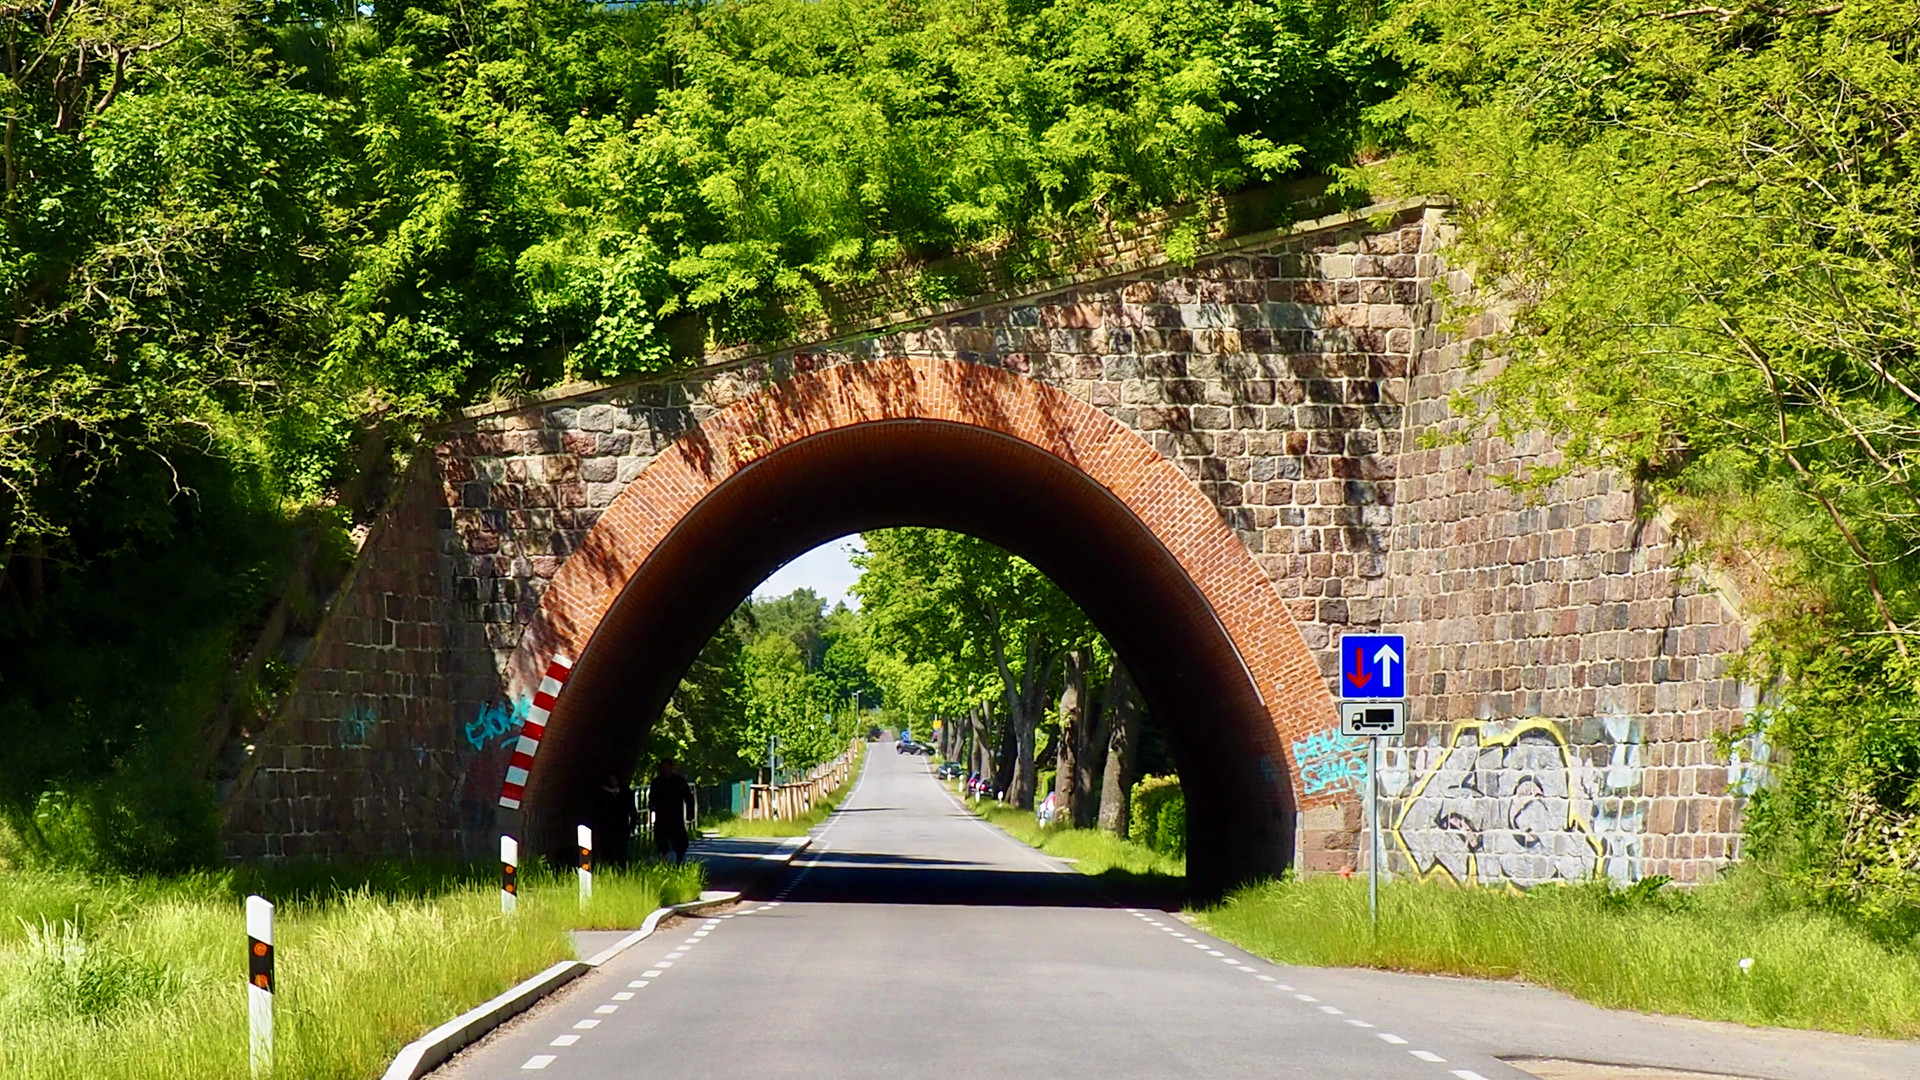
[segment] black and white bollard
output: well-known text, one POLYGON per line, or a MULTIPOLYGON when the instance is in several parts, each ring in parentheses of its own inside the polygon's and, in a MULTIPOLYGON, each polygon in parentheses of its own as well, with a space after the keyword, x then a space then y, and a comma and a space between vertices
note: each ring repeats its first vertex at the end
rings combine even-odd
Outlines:
POLYGON ((577 827, 577 837, 579 853, 578 871, 579 891, 579 902, 583 907, 590 901, 592 893, 592 832, 589 826, 582 824, 577 827))
POLYGON ((260 896, 249 896, 245 904, 248 944, 248 988, 250 1031, 250 1062, 252 1074, 257 1077, 271 1072, 273 1055, 273 1004, 274 982, 273 937, 273 905, 260 896))
POLYGON ((502 866, 501 909, 504 914, 511 914, 516 911, 517 891, 517 842, 512 836, 502 835, 500 842, 500 857, 502 866))

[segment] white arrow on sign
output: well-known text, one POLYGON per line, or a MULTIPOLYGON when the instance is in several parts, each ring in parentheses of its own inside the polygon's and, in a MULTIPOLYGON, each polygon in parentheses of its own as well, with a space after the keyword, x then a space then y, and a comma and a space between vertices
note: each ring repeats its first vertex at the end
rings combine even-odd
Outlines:
POLYGON ((1400 661, 1401 657, 1392 649, 1391 645, 1383 644, 1379 650, 1374 654, 1373 659, 1382 668, 1383 684, 1393 684, 1392 666, 1400 661))

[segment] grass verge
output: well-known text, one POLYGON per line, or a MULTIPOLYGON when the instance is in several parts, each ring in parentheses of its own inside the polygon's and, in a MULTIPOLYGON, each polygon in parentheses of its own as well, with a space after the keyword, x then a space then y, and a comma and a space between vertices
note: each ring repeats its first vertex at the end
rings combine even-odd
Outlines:
POLYGON ((1123 875, 1141 878, 1185 879, 1185 861, 1183 857, 1167 855, 1101 830, 1039 824, 1033 812, 994 800, 982 800, 971 808, 974 813, 1015 838, 1048 854, 1074 861, 1077 869, 1090 876, 1123 875))
POLYGON ((1380 928, 1377 937, 1369 929, 1366 883, 1329 876, 1248 887, 1198 915, 1206 929, 1258 955, 1289 964, 1361 967, 1525 980, 1604 1006, 1758 1025, 1816 1029, 1893 1038, 1920 1038, 1920 948, 1884 943, 1843 919, 1772 899, 1739 877, 1688 891, 1637 887, 1618 892, 1601 885, 1537 888, 1526 893, 1397 882, 1380 889, 1380 928))
POLYGON ((1180 907, 1186 896, 1185 858, 1168 855, 1101 830, 1039 824, 1033 812, 992 799, 970 802, 960 795, 958 782, 947 785, 974 814, 1020 841, 1047 854, 1071 861, 1077 871, 1098 881, 1123 903, 1172 908, 1180 907))
POLYGON ((788 837, 804 835, 823 822, 842 803, 857 781, 863 766, 868 744, 862 741, 857 746, 846 782, 829 794, 808 813, 792 819, 752 820, 731 816, 717 817, 701 823, 702 830, 711 830, 721 837, 788 837))
POLYGON ((410 1039, 572 953, 567 930, 634 928, 652 909, 698 896, 700 869, 651 866, 596 873, 593 904, 579 908, 572 876, 524 871, 518 915, 502 916, 492 867, 388 867, 357 875, 339 870, 278 876, 207 875, 165 880, 99 880, 72 873, 28 871, 11 875, 0 909, 0 1075, 13 1080, 239 1080, 248 1076, 242 895, 256 889, 276 900, 276 1077, 363 1080, 377 1075, 410 1039))
MULTIPOLYGON (((1325 876, 1248 887, 1194 916, 1206 930, 1268 959, 1296 965, 1356 967, 1525 981, 1557 989, 1600 1006, 1761 1025, 1908 1039, 1920 1037, 1920 944, 1891 944, 1840 918, 1774 897, 1739 877, 1684 892, 1673 888, 1541 887, 1527 893, 1396 881, 1382 887, 1380 933, 1370 930, 1365 880, 1325 876)), ((1031 812, 985 799, 971 809, 1015 838, 1052 855, 1073 859, 1080 872, 1133 885, 1184 886, 1185 862, 1100 831, 1039 825, 1031 812)))

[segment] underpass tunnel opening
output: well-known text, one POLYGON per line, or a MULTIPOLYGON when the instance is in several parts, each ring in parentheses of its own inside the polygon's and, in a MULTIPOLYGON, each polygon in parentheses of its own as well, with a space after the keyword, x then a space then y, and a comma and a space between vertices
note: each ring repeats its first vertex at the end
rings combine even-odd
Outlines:
POLYGON ((974 535, 1027 560, 1078 605, 1126 665, 1177 766, 1187 805, 1188 887, 1199 895, 1215 895, 1239 883, 1280 874, 1292 857, 1293 792, 1269 712, 1241 656, 1202 593, 1156 535, 1120 500, 1067 461, 1017 439, 962 423, 912 420, 858 424, 810 436, 759 457, 710 492, 649 552, 592 633, 553 715, 523 799, 523 834, 547 858, 567 859, 593 793, 611 771, 630 775, 646 750, 649 731, 700 650, 754 588, 785 562, 836 537, 898 526, 921 526, 974 535))

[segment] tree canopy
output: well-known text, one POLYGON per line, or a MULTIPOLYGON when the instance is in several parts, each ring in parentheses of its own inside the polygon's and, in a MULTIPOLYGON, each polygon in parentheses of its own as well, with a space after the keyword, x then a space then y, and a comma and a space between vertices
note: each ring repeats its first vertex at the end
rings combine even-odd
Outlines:
POLYGON ((1920 913, 1920 494, 1913 471, 1920 445, 1920 6, 1900 0, 1718 7, 1626 0, 1531 3, 1417 0, 1400 5, 1376 38, 1408 71, 1406 86, 1373 116, 1402 149, 1370 182, 1456 197, 1457 257, 1484 286, 1466 305, 1494 307, 1512 331, 1486 343, 1491 377, 1485 398, 1464 402, 1494 435, 1544 429, 1563 441, 1564 458, 1513 480, 1523 488, 1551 483, 1568 468, 1606 464, 1633 478, 1649 509, 1664 509, 1704 556, 1697 566, 1735 581, 1759 634, 1741 669, 1766 695, 1740 739, 1750 755, 1759 739, 1776 758, 1776 778, 1748 807, 1750 852, 1823 896, 1867 911, 1920 913))
POLYGON ((493 395, 686 363, 686 340, 773 341, 813 316, 824 290, 969 247, 1016 252, 1048 232, 1344 162, 1360 138, 1359 110, 1385 88, 1360 18, 1341 6, 1290 0, 762 0, 601 5, 573 0, 213 0, 49 0, 0 12, 0 290, 0 718, 0 816, 43 851, 139 803, 134 778, 165 771, 189 805, 125 849, 159 866, 206 856, 206 804, 284 690, 293 661, 425 422, 493 395))

